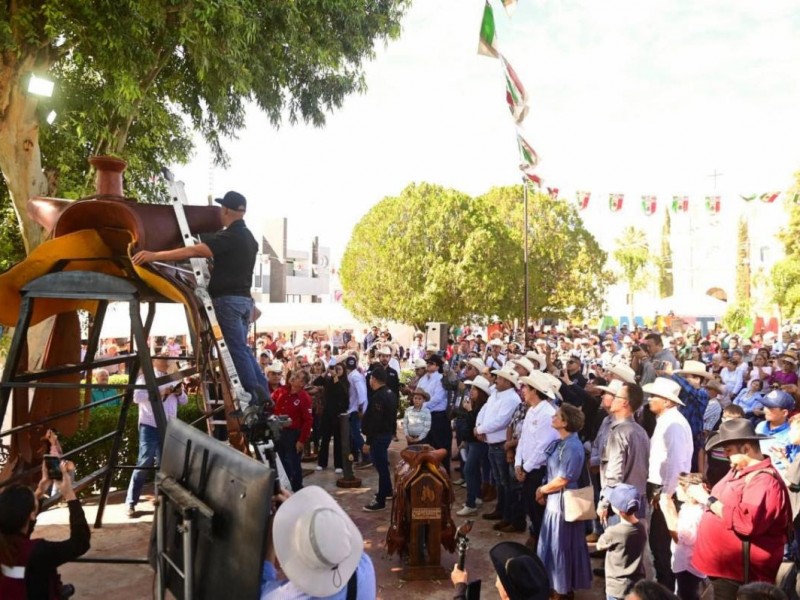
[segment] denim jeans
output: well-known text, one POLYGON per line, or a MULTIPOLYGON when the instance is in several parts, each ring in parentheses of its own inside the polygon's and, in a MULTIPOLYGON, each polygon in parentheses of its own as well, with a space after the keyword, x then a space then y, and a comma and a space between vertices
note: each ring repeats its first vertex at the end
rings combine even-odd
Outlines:
MULTIPOLYGON (((157 428, 147 425, 139 424, 139 453, 136 465, 138 467, 153 467, 155 463, 161 463, 161 450, 157 428)), ((146 480, 148 474, 148 470, 136 469, 132 473, 127 493, 126 502, 128 506, 133 507, 138 503, 141 493, 142 488, 146 480)))
POLYGON ((512 516, 508 506, 509 494, 509 470, 503 443, 493 445, 489 445, 488 452, 489 459, 497 491, 497 504, 494 512, 502 514, 502 520, 511 523, 512 516))
POLYGON ((537 502, 535 498, 536 491, 543 483, 546 476, 546 465, 533 469, 529 472, 525 474, 525 479, 523 483, 523 504, 530 523, 528 530, 530 535, 538 539, 540 534, 545 511, 545 507, 537 502))
POLYGON ((213 304, 220 327, 242 386, 248 392, 253 394, 255 387, 259 385, 268 390, 265 376, 247 342, 248 331, 253 308, 253 302, 252 298, 240 296, 221 296, 213 299, 213 304))
POLYGON ((353 457, 353 462, 358 462, 360 456, 362 456, 362 448, 365 442, 361 432, 361 419, 357 411, 349 413, 350 439, 350 453, 353 457))
POLYGON ((467 457, 463 474, 466 480, 467 490, 466 506, 472 508, 476 508, 476 498, 480 495, 482 479, 481 476, 481 467, 483 459, 487 454, 487 445, 483 442, 467 442, 467 457))
POLYGON ((393 493, 389 466, 388 449, 393 437, 391 433, 385 433, 376 435, 371 437, 370 454, 374 465, 378 473, 379 481, 378 491, 376 495, 377 501, 385 503, 386 499, 391 497, 393 493))
POLYGON ((296 429, 283 429, 276 447, 278 455, 285 470, 291 484, 293 493, 299 491, 303 486, 302 464, 301 463, 302 452, 297 452, 296 445, 299 439, 300 434, 300 430, 296 429))

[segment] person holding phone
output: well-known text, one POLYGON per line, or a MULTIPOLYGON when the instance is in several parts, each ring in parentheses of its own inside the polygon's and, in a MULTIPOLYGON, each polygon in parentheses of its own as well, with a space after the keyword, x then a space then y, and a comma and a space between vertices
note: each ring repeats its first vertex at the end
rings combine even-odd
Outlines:
POLYGON ((72 462, 63 460, 59 464, 60 478, 53 482, 43 461, 42 468, 42 477, 35 491, 24 485, 18 484, 7 487, 0 494, 0 598, 64 598, 69 596, 69 586, 62 585, 57 567, 82 555, 89 551, 91 534, 81 505, 75 494, 72 477, 75 468, 72 462), (57 542, 30 538, 40 507, 40 501, 53 484, 67 503, 70 516, 70 538, 57 542))

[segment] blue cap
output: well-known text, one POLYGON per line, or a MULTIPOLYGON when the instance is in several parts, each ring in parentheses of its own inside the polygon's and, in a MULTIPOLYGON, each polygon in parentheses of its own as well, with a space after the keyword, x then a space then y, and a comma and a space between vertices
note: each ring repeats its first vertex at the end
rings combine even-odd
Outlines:
POLYGON ((634 486, 627 484, 619 484, 612 488, 609 494, 608 499, 611 505, 620 512, 631 513, 635 513, 640 508, 640 493, 634 486))
POLYGON ((761 403, 768 408, 776 408, 789 410, 793 410, 795 407, 795 401, 793 397, 785 391, 779 390, 772 390, 762 398, 761 403))
POLYGON ((240 193, 233 191, 229 191, 221 198, 215 198, 215 202, 232 210, 239 212, 244 212, 246 209, 247 202, 245 197, 240 193))

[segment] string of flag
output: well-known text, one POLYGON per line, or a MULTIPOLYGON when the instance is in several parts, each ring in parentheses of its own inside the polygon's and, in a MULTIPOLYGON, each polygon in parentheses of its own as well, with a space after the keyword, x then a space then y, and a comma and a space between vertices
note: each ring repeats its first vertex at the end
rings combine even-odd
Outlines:
MULTIPOLYGON (((756 201, 766 204, 774 204, 783 195, 784 201, 791 204, 800 205, 800 192, 785 194, 781 192, 767 192, 761 194, 739 195, 742 200, 749 203, 756 201)), ((690 197, 686 195, 673 195, 668 205, 673 213, 688 213, 690 208, 690 197)), ((644 214, 650 216, 658 213, 659 200, 657 195, 646 194, 641 196, 641 207, 644 214)), ((722 208, 723 200, 721 195, 706 195, 703 200, 706 212, 710 214, 719 214, 722 208)), ((608 207, 611 213, 622 211, 625 204, 625 194, 619 193, 609 193, 608 198, 608 207)), ((578 209, 582 211, 588 209, 592 196, 592 191, 579 190, 575 192, 575 202, 578 209)), ((553 199, 558 199, 558 188, 547 187, 547 192, 553 199)))

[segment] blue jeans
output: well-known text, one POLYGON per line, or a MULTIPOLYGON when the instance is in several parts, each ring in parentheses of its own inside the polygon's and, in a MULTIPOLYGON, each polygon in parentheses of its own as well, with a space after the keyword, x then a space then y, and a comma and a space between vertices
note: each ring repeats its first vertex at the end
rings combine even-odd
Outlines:
POLYGON ((278 455, 285 470, 292 487, 293 492, 299 491, 303 486, 302 463, 301 465, 302 452, 297 452, 296 444, 299 440, 300 430, 296 429, 282 429, 276 448, 278 455))
POLYGON ((240 296, 221 296, 213 299, 213 306, 224 338, 243 388, 252 395, 256 386, 259 385, 268 390, 265 376, 247 342, 248 331, 253 308, 253 302, 252 298, 240 296))
POLYGON ((353 462, 358 462, 360 456, 362 456, 362 448, 365 442, 361 432, 360 423, 361 425, 361 419, 357 411, 349 413, 350 439, 350 453, 353 457, 353 462))
POLYGON ((374 465, 378 473, 379 479, 378 491, 376 495, 378 502, 385 503, 386 499, 391 497, 393 492, 389 467, 388 448, 394 435, 387 433, 371 436, 370 454, 374 465))
POLYGON ((483 460, 487 455, 487 445, 482 442, 467 442, 467 457, 463 474, 466 480, 467 491, 466 506, 472 508, 476 508, 476 499, 480 495, 482 479, 481 474, 481 467, 483 460))
MULTIPOLYGON (((138 467, 153 467, 155 463, 161 464, 161 450, 157 428, 147 425, 139 424, 139 453, 136 465, 138 467)), ((126 502, 128 506, 133 507, 138 503, 141 493, 142 488, 147 477, 147 470, 135 469, 132 473, 127 493, 126 502)))
POLYGON ((508 506, 509 494, 509 470, 503 443, 493 445, 489 445, 488 450, 489 459, 493 476, 497 490, 497 504, 494 512, 502 514, 502 520, 511 523, 512 516, 508 506))

